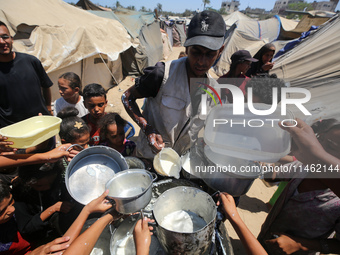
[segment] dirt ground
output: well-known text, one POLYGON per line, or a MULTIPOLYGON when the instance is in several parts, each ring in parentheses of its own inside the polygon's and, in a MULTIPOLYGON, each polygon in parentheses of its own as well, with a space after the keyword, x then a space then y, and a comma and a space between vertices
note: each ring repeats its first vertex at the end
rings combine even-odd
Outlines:
MULTIPOLYGON (((266 204, 269 200, 276 189, 276 186, 267 188, 260 179, 256 179, 247 194, 242 196, 238 207, 238 211, 241 217, 252 233, 257 236, 260 231, 261 226, 267 216, 268 210, 266 204)), ((126 113, 121 101, 121 97, 124 91, 134 84, 134 77, 126 77, 119 85, 113 88, 108 91, 108 105, 106 109, 107 112, 117 112, 125 119, 133 123, 136 130, 137 135, 139 131, 139 128, 126 113)), ((225 222, 228 232, 228 233, 232 243, 235 255, 247 254, 246 253, 236 233, 229 222, 225 222)), ((180 52, 186 49, 183 47, 174 47, 172 53, 167 59, 168 60, 177 59, 180 52)), ((137 100, 138 104, 141 106, 144 100, 137 100)), ((212 74, 213 78, 217 75, 212 74)))

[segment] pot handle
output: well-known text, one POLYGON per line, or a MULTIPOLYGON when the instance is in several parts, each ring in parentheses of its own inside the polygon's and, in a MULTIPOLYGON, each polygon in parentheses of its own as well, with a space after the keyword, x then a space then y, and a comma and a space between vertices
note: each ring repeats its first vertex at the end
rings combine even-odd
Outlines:
POLYGON ((76 146, 78 146, 83 149, 84 149, 84 147, 78 144, 73 144, 65 151, 67 151, 76 146))
MULTIPOLYGON (((66 151, 68 151, 72 148, 76 146, 80 146, 78 147, 82 148, 83 151, 84 147, 78 144, 73 144, 67 148, 66 151)), ((66 157, 64 155, 64 160, 67 166, 68 166, 69 163, 66 157)))
POLYGON ((153 178, 152 182, 153 180, 153 182, 157 180, 158 178, 157 174, 152 172, 150 173, 153 178))

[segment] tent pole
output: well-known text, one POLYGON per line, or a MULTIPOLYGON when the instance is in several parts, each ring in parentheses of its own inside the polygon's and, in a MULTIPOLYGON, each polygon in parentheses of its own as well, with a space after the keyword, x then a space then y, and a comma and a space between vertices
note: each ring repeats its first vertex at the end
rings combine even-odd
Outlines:
POLYGON ((112 77, 116 84, 118 85, 118 83, 113 74, 104 60, 100 52, 99 55, 101 58, 103 63, 104 63, 112 77))

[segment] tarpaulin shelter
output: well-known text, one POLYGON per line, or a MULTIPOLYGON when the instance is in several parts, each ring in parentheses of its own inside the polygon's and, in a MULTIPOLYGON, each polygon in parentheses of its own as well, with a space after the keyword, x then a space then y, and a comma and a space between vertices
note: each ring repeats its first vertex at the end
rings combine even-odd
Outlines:
POLYGON ((167 33, 171 44, 171 46, 178 47, 183 46, 185 42, 186 38, 186 20, 182 19, 184 20, 161 20, 161 24, 160 25, 163 30, 167 33))
MULTIPOLYGON (((322 25, 317 29, 310 32, 310 35, 301 40, 295 47, 275 60, 275 64, 270 73, 274 73, 279 77, 290 83, 290 86, 309 89, 312 95, 311 99, 306 105, 313 115, 307 119, 311 122, 319 118, 334 117, 340 117, 339 105, 340 87, 340 33, 340 17, 337 15, 322 25)), ((305 118, 305 116, 299 116, 297 117, 305 118)))
POLYGON ((104 11, 109 11, 109 9, 104 7, 99 6, 92 3, 91 1, 87 0, 80 0, 76 3, 76 7, 77 6, 85 10, 89 10, 104 11))
POLYGON ((244 49, 249 51, 253 55, 266 43, 271 42, 277 39, 279 35, 281 26, 281 21, 279 15, 267 20, 255 21, 257 20, 243 18, 237 21, 227 30, 225 43, 225 47, 218 62, 214 67, 214 70, 218 76, 221 76, 229 71, 230 62, 230 58, 233 53, 239 50, 244 49))
POLYGON ((236 11, 228 15, 223 15, 223 18, 225 22, 227 30, 228 29, 234 24, 234 23, 239 21, 240 20, 244 19, 248 20, 252 20, 251 18, 244 14, 238 11, 236 11))
POLYGON ((106 89, 111 86, 113 82, 118 82, 122 77, 122 71, 120 57, 120 53, 131 47, 131 38, 124 27, 117 21, 102 18, 75 7, 61 0, 0 0, 0 20, 7 24, 12 35, 14 35, 14 49, 19 52, 22 52, 33 55, 40 59, 44 67, 54 84, 52 87, 52 94, 53 100, 59 97, 57 82, 59 75, 68 71, 73 71, 81 77, 83 85, 94 82, 102 84, 106 89))
POLYGON ((136 47, 133 47, 123 53, 122 52, 123 67, 124 75, 139 75, 143 73, 143 69, 148 66, 155 65, 163 56, 163 45, 159 22, 155 18, 155 14, 152 12, 140 12, 129 10, 123 8, 119 8, 113 12, 111 11, 88 11, 102 17, 117 20, 122 24, 134 40, 136 47))
MULTIPOLYGON (((303 12, 303 14, 305 14, 299 22, 295 27, 296 28, 286 27, 282 26, 280 33, 279 40, 288 40, 300 37, 301 33, 308 31, 312 26, 319 26, 326 22, 327 21, 333 16, 334 16, 334 12, 332 15, 329 13, 328 14, 324 12, 311 11, 309 12, 303 12)), ((283 19, 282 17, 281 20, 283 19)))

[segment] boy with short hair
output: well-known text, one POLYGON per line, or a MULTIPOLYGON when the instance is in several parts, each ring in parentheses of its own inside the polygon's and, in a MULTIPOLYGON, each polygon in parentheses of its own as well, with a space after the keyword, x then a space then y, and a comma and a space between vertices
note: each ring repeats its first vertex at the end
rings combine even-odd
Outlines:
POLYGON ((86 85, 83 91, 84 105, 90 113, 81 118, 89 125, 90 129, 90 140, 89 145, 98 145, 100 142, 100 130, 98 124, 99 119, 105 114, 105 109, 107 105, 107 101, 106 92, 104 88, 99 84, 94 83, 86 85))

